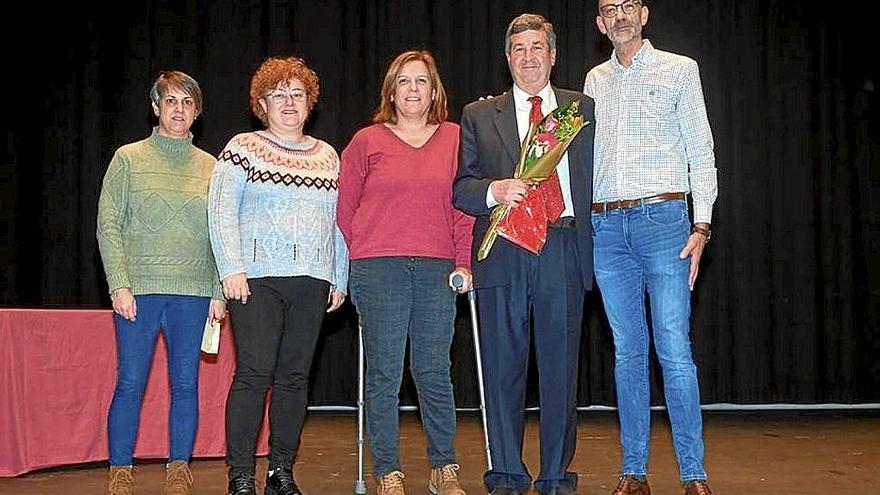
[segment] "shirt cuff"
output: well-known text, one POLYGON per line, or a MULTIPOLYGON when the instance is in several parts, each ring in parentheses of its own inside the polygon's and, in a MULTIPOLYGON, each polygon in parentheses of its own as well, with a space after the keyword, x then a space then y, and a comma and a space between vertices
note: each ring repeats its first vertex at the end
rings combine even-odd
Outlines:
POLYGON ((489 188, 487 188, 486 199, 486 204, 489 209, 493 208, 495 206, 499 205, 500 203, 496 201, 494 197, 491 192, 491 183, 489 188))
POLYGON ((704 205, 694 204, 694 217, 693 219, 694 223, 704 223, 711 224, 712 220, 712 205, 704 205))

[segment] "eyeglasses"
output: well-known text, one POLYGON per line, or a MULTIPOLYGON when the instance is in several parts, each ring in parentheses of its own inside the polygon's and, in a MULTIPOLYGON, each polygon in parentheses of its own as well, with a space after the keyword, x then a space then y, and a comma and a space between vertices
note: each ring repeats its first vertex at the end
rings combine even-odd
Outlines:
POLYGON ((299 90, 286 91, 277 89, 267 93, 266 98, 276 104, 284 104, 288 98, 295 102, 302 102, 307 99, 307 95, 305 91, 299 90))
POLYGON ((608 4, 601 7, 600 12, 603 17, 610 18, 614 17, 618 14, 619 10, 628 15, 634 13, 637 8, 642 2, 639 0, 630 0, 625 2, 617 4, 608 4))

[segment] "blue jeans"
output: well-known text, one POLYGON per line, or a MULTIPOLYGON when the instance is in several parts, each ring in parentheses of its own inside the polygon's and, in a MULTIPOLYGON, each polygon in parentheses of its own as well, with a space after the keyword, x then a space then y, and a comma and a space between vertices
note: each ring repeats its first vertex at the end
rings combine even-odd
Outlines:
POLYGON ((194 296, 149 294, 135 296, 137 311, 136 321, 132 322, 115 314, 118 363, 117 382, 108 417, 109 461, 112 466, 131 465, 134 446, 138 429, 143 395, 152 361, 160 325, 164 331, 167 348, 171 398, 169 416, 170 453, 169 462, 179 460, 190 461, 198 420, 198 378, 200 346, 211 298, 194 296))
POLYGON ((697 370, 692 357, 689 334, 690 322, 689 259, 678 259, 689 235, 690 224, 685 200, 674 200, 592 214, 595 272, 615 342, 615 374, 624 474, 646 475, 650 432, 649 347, 652 334, 662 370, 666 404, 671 422, 673 441, 682 481, 706 478, 703 462, 704 450, 697 370), (651 333, 646 319, 645 290, 650 301, 651 333))
POLYGON ((352 260, 350 283, 352 299, 357 307, 363 332, 366 362, 366 410, 370 450, 375 475, 380 476, 401 468, 399 456, 399 427, 398 406, 407 337, 410 341, 410 367, 418 393, 419 407, 428 442, 427 449, 431 467, 439 467, 456 462, 453 444, 456 427, 455 407, 450 374, 450 349, 454 330, 455 294, 448 286, 448 275, 454 268, 452 260, 417 257, 386 257, 352 260))

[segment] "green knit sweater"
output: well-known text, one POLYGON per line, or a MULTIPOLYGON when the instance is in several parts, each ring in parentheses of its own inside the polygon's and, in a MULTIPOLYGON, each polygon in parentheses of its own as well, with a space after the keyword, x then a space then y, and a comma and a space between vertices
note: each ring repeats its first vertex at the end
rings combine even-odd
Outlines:
POLYGON ((162 136, 155 129, 149 138, 120 147, 112 158, 104 178, 98 208, 97 237, 110 292, 128 286, 135 295, 158 294, 207 296, 223 301, 222 292, 209 238, 206 203, 209 182, 216 162, 214 157, 192 145, 192 137, 178 139, 162 136))

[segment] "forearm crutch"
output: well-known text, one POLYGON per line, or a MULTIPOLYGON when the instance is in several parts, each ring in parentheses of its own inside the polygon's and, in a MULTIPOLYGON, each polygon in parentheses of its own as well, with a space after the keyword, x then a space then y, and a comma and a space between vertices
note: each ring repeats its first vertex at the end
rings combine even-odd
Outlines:
POLYGON ((489 442, 487 416, 481 355, 481 350, 479 337, 478 316, 475 290, 471 289, 468 293, 468 299, 470 308, 476 367, 480 406, 487 466, 489 471, 493 469, 489 442))
POLYGON ((357 412, 358 421, 357 434, 357 458, 358 465, 354 491, 355 494, 362 495, 367 493, 364 477, 364 408, 365 386, 364 382, 365 374, 365 362, 363 338, 363 332, 359 323, 358 330, 358 389, 357 412))

